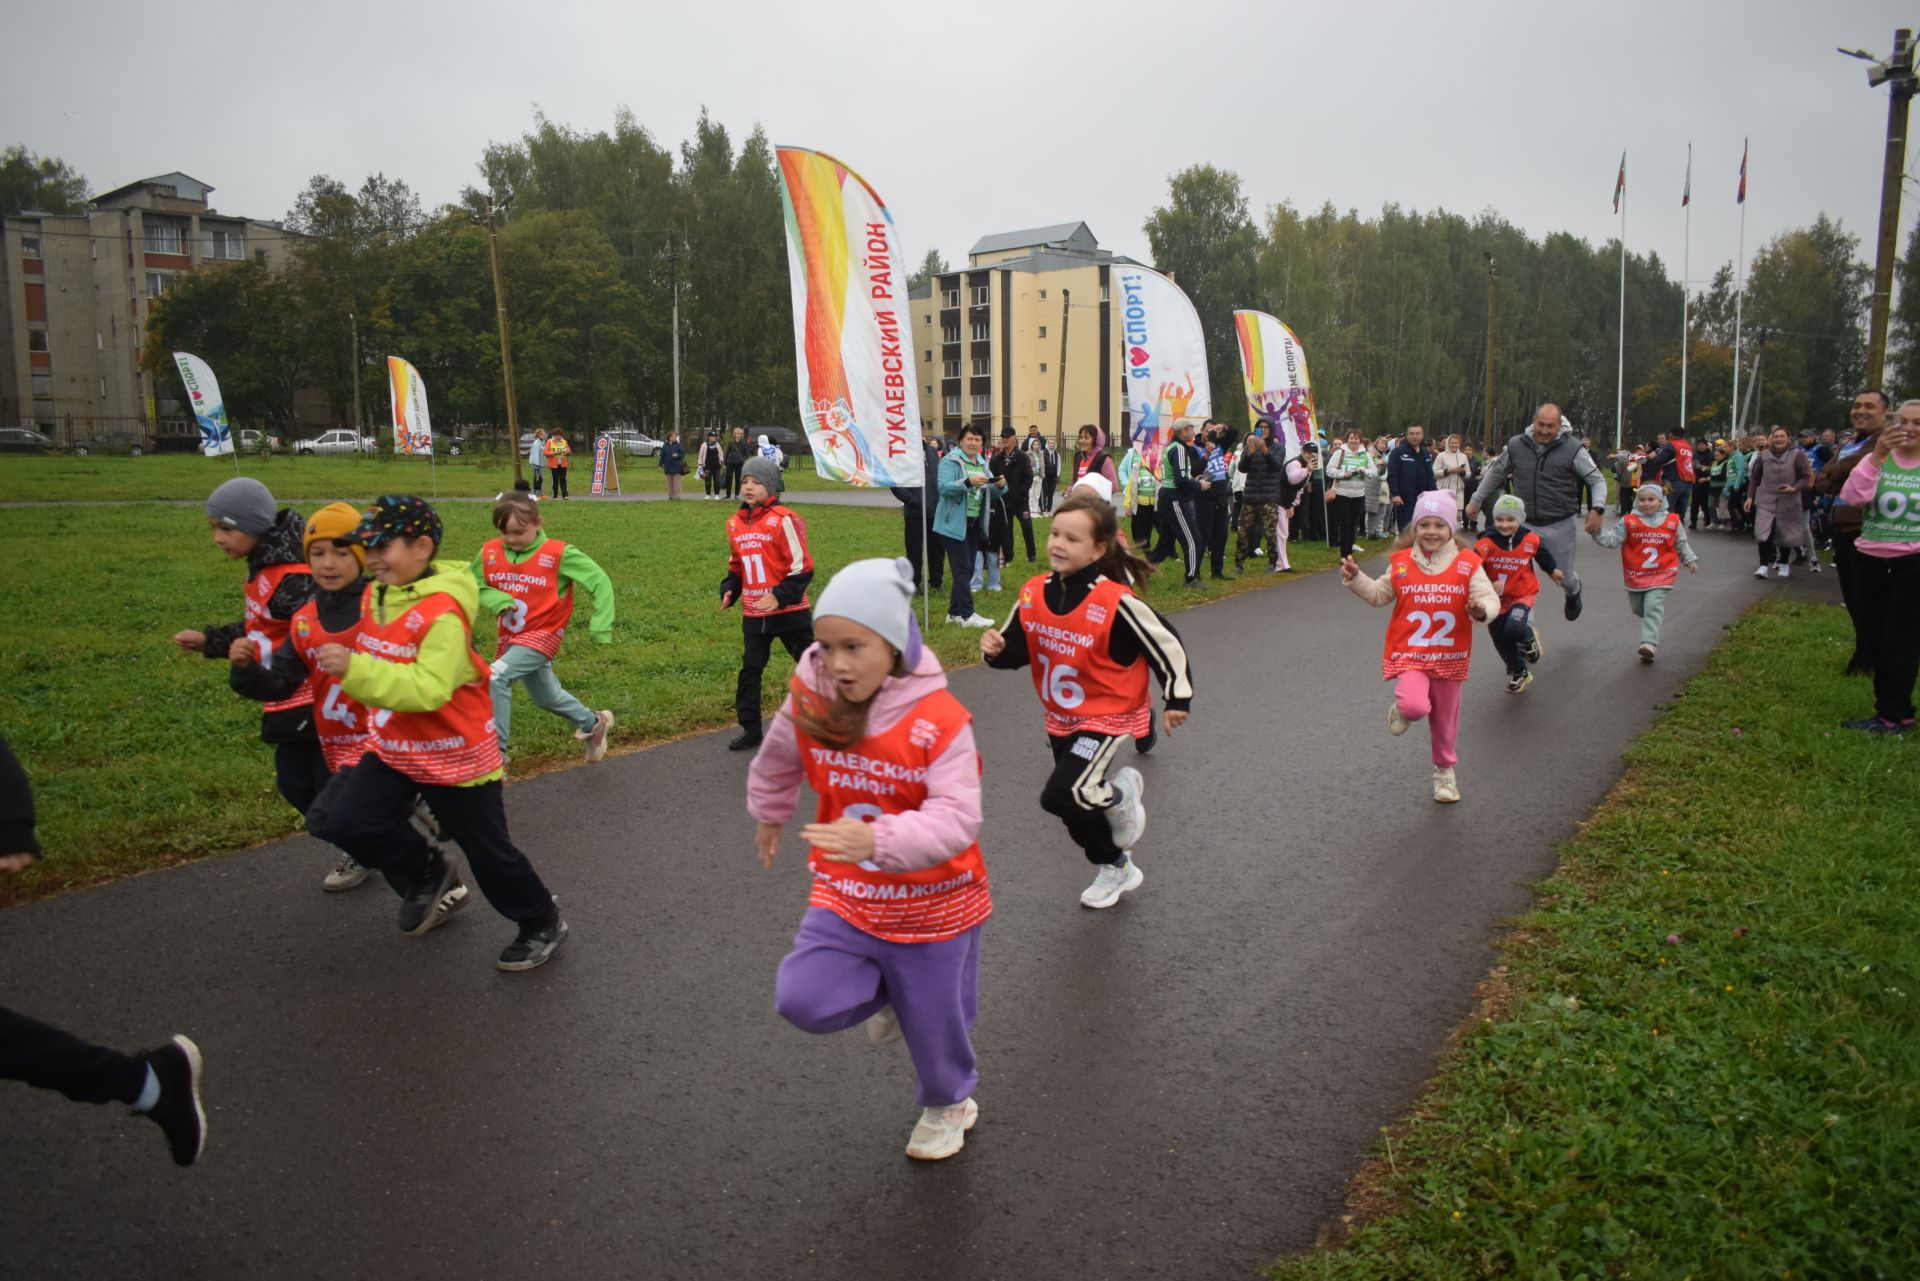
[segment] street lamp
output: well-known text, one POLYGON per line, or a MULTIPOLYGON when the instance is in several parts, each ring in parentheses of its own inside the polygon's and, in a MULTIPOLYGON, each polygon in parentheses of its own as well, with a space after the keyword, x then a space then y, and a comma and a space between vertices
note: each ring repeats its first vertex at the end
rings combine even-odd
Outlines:
POLYGON ((1867 78, 1870 87, 1890 85, 1890 95, 1874 288, 1871 302, 1867 386, 1878 388, 1883 377, 1894 262, 1896 253, 1900 197, 1906 162, 1906 132, 1909 105, 1915 91, 1912 31, 1903 27, 1895 32, 1893 53, 1886 59, 1878 59, 1864 50, 1837 49, 1841 54, 1868 62, 1867 78))
POLYGON ((1494 396, 1494 361, 1496 294, 1495 282, 1496 276, 1495 259, 1491 252, 1483 252, 1488 274, 1488 300, 1486 378, 1486 422, 1485 431, 1486 447, 1490 451, 1496 447, 1494 396))

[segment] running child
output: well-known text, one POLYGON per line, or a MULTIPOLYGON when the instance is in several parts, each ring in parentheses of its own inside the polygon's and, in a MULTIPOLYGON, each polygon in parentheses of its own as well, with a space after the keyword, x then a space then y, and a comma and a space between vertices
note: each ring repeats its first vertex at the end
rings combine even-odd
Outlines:
POLYGON ((508 750, 513 684, 523 681, 534 704, 571 723, 590 763, 604 758, 614 717, 610 710, 591 711, 561 685, 552 668, 571 619, 577 587, 589 594, 594 605, 588 633, 596 644, 609 644, 615 615, 614 594, 608 575, 591 558, 566 541, 544 536, 540 510, 530 496, 515 493, 502 496, 493 508, 492 521, 501 536, 484 544, 470 565, 483 607, 499 617, 496 657, 491 669, 493 713, 503 762, 508 750))
POLYGON ((509 835, 504 809, 500 751, 491 716, 490 669, 473 648, 470 629, 479 609, 478 588, 465 568, 436 560, 444 527, 431 506, 417 497, 387 495, 365 512, 354 533, 375 579, 352 648, 333 643, 319 647, 314 666, 340 681, 341 692, 370 709, 368 752, 338 779, 309 825, 313 834, 349 852, 365 867, 380 871, 401 899, 399 927, 413 937, 437 928, 468 900, 455 860, 434 846, 408 821, 417 795, 466 854, 479 888, 494 908, 519 928, 495 963, 503 970, 526 971, 546 962, 569 934, 553 897, 509 835))
POLYGON ((742 608, 743 660, 737 681, 735 710, 742 731, 727 746, 734 751, 755 749, 763 742, 762 677, 776 639, 797 662, 814 640, 807 591, 814 572, 803 521, 776 500, 781 479, 777 462, 764 456, 745 461, 740 484, 741 506, 726 524, 730 551, 728 572, 720 587, 723 611, 738 598, 742 608))
MULTIPOLYGON (((235 638, 230 651, 230 687, 240 696, 268 703, 284 699, 310 682, 319 745, 329 778, 355 764, 366 751, 367 709, 344 693, 336 679, 316 666, 319 648, 330 643, 352 648, 358 631, 368 581, 364 572, 364 553, 353 537, 361 513, 346 503, 337 502, 318 509, 306 522, 303 545, 316 591, 291 617, 288 636, 264 660, 247 637, 235 638)), ((322 890, 335 893, 363 884, 369 872, 349 854, 342 854, 340 863, 323 879, 322 890)), ((310 823, 327 793, 324 788, 307 809, 310 823)))
POLYGON ((1684 523, 1678 514, 1667 510, 1665 494, 1659 485, 1650 483, 1637 488, 1633 510, 1622 517, 1618 523, 1593 535, 1594 541, 1604 548, 1620 547, 1628 597, 1633 613, 1642 619, 1641 640, 1637 653, 1643 665, 1655 662, 1667 595, 1676 584, 1678 569, 1683 563, 1690 573, 1698 573, 1698 557, 1689 544, 1684 523))
POLYGON ((1454 803, 1461 799, 1454 767, 1462 689, 1469 670, 1474 622, 1487 622, 1499 611, 1500 597, 1483 570, 1480 558, 1459 530, 1460 510, 1451 492, 1432 489, 1417 498, 1408 529, 1398 535, 1386 575, 1376 580, 1361 572, 1351 555, 1341 561, 1341 576, 1353 592, 1372 606, 1394 606, 1384 645, 1383 677, 1396 685, 1388 717, 1388 731, 1398 737, 1421 718, 1429 719, 1435 802, 1454 803))
POLYGON ((1493 645, 1508 670, 1507 693, 1521 694, 1534 679, 1529 665, 1538 663, 1544 655, 1538 626, 1533 623, 1532 613, 1540 586, 1535 564, 1560 584, 1565 578, 1537 532, 1525 525, 1525 504, 1517 495, 1506 494, 1493 503, 1491 528, 1477 539, 1474 549, 1500 598, 1499 613, 1488 626, 1493 645))
POLYGON ((835 575, 821 595, 816 622, 818 639, 800 660, 785 700, 748 774, 747 809, 758 825, 756 841, 762 866, 771 868, 804 779, 820 799, 814 821, 802 828, 813 880, 795 945, 777 969, 775 1005, 780 1016, 806 1032, 830 1033, 864 1023, 875 1045, 904 1037, 917 1073, 917 1101, 922 1110, 905 1151, 915 1160, 940 1160, 958 1153, 980 1113, 973 1094, 979 1078, 970 1033, 977 1014, 981 927, 993 911, 980 846, 982 768, 965 708, 952 696, 938 658, 923 645, 913 619, 913 568, 906 559, 856 561, 835 575))
MULTIPOLYGON (((244 638, 254 646, 263 664, 287 637, 293 615, 315 591, 302 548, 304 523, 297 511, 277 508, 269 489, 258 480, 238 476, 216 487, 204 506, 215 546, 231 559, 247 561, 243 621, 178 632, 171 639, 183 652, 200 654, 209 659, 228 661, 235 641, 244 638)), ((312 689, 304 683, 262 708, 260 738, 274 747, 277 791, 304 816, 329 776, 314 725, 312 689)))
POLYGON ((1193 692, 1189 659, 1175 630, 1134 592, 1152 575, 1152 567, 1120 540, 1114 507, 1084 489, 1071 492, 1055 513, 1047 544, 1050 573, 1030 579, 1022 588, 1016 610, 1004 625, 982 632, 981 651, 989 666, 1010 670, 1031 664, 1055 764, 1040 796, 1042 808, 1063 820, 1072 839, 1098 871, 1079 899, 1083 906, 1105 910, 1142 883, 1143 875, 1131 854, 1146 825, 1141 774, 1132 767, 1112 769, 1120 744, 1150 738, 1152 723, 1148 684, 1149 667, 1165 698, 1165 727, 1170 736, 1188 719, 1193 692))

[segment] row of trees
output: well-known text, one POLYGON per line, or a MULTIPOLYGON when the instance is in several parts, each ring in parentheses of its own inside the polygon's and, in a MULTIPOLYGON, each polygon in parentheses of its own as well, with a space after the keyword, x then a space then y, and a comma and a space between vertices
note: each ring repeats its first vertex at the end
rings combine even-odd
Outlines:
MULTIPOLYGON (((1216 411, 1236 403, 1241 382, 1231 313, 1237 306, 1264 309, 1288 322, 1306 347, 1322 420, 1352 420, 1372 432, 1417 423, 1478 438, 1485 434, 1489 271, 1495 273, 1494 416, 1496 436, 1518 429, 1542 400, 1556 400, 1572 419, 1611 441, 1616 409, 1616 362, 1621 359, 1618 241, 1596 247, 1563 232, 1536 240, 1489 210, 1472 219, 1444 211, 1422 214, 1390 204, 1372 219, 1326 205, 1310 214, 1279 204, 1256 226, 1236 175, 1203 164, 1173 177, 1168 200, 1144 224, 1157 266, 1173 272, 1197 306, 1206 332, 1216 411)), ((1848 402, 1864 375, 1870 269, 1859 258, 1859 239, 1823 215, 1812 226, 1785 232, 1760 248, 1750 264, 1741 318, 1742 375, 1757 382, 1754 422, 1843 427, 1848 402)), ((1656 253, 1628 254, 1625 331, 1626 438, 1642 440, 1679 423, 1683 290, 1656 253)), ((1730 262, 1691 298, 1686 420, 1698 432, 1730 428, 1736 283, 1730 262)), ((1895 330, 1895 375, 1903 383, 1920 372, 1920 240, 1918 231, 1902 265, 1903 325, 1895 330)))

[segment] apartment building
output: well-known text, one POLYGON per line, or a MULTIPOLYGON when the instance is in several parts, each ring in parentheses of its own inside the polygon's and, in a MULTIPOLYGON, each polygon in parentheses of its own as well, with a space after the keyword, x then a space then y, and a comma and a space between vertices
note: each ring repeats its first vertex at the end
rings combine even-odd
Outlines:
POLYGON ((986 428, 991 442, 1004 424, 1024 435, 1033 424, 1052 437, 1058 430, 1070 449, 1074 434, 1083 423, 1096 423, 1115 435, 1128 425, 1125 380, 1109 295, 1111 267, 1133 262, 1101 249, 1084 221, 985 236, 970 249, 967 268, 941 275, 909 294, 921 414, 925 428, 951 436, 966 423, 986 428))
POLYGON ((180 276, 209 264, 253 259, 276 269, 285 265, 295 235, 278 223, 219 213, 207 203, 213 187, 176 171, 103 192, 74 214, 26 212, 0 220, 0 422, 37 428, 63 442, 116 431, 158 436, 161 447, 191 448, 200 437, 176 378, 147 375, 138 367, 148 312, 180 276))

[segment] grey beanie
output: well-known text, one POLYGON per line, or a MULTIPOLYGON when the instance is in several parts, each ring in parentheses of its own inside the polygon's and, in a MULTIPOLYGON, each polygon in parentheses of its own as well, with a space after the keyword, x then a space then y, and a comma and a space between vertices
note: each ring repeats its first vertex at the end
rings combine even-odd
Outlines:
POLYGON ((1514 494, 1502 494, 1493 504, 1491 515, 1496 519, 1503 516, 1510 515, 1523 522, 1527 516, 1524 501, 1514 494))
POLYGON ((206 501, 205 510, 209 519, 225 527, 232 528, 257 539, 263 537, 273 528, 276 517, 276 502, 264 483, 249 477, 237 477, 226 481, 216 488, 206 501))
POLYGON ((836 573, 821 593, 812 613, 815 619, 831 616, 846 618, 876 632, 912 665, 918 661, 920 647, 913 615, 913 563, 902 557, 866 559, 852 562, 836 573))
POLYGON ((779 466, 774 460, 764 457, 755 457, 746 461, 741 469, 743 477, 749 477, 755 479, 771 493, 777 494, 781 487, 781 476, 779 466))

